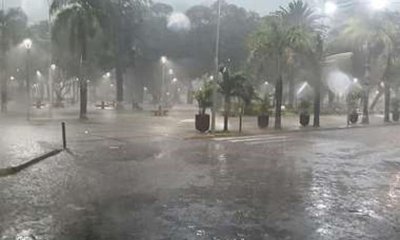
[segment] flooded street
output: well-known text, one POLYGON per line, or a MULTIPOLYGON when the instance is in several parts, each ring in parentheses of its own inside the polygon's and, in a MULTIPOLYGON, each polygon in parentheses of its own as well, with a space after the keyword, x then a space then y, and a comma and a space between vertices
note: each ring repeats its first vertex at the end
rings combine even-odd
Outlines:
POLYGON ((184 140, 167 137, 150 137, 80 141, 70 142, 71 153, 65 152, 51 159, 46 160, 14 176, 0 178, 0 233, 2 240, 21 239, 94 239, 280 239, 399 239, 400 168, 398 127, 378 128, 302 133, 293 133, 207 140, 184 140))

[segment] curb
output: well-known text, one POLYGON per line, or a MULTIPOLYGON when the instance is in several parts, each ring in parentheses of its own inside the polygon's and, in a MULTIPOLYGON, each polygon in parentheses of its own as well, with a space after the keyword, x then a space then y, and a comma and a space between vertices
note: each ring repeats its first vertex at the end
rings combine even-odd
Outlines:
POLYGON ((64 150, 57 149, 38 157, 24 163, 17 166, 6 168, 0 169, 0 177, 3 177, 16 174, 25 169, 42 161, 46 159, 57 155, 63 151, 64 150))
POLYGON ((270 134, 277 134, 309 132, 328 131, 350 130, 353 129, 375 128, 396 126, 400 126, 400 123, 384 123, 386 124, 374 125, 355 125, 335 127, 317 128, 311 127, 296 129, 284 129, 280 130, 270 129, 270 131, 255 133, 245 133, 231 132, 219 134, 211 134, 195 136, 185 138, 185 140, 204 140, 218 138, 234 137, 245 136, 254 136, 270 134))

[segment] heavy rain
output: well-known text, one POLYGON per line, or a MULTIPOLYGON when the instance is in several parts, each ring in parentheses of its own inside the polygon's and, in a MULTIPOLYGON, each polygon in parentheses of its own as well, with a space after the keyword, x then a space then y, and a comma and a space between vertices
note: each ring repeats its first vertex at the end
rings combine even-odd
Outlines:
POLYGON ((400 0, 74 0, 0 0, 0 240, 137 240, 193 240, 197 239, 226 240, 334 240, 345 239, 400 240, 400 124, 400 0))

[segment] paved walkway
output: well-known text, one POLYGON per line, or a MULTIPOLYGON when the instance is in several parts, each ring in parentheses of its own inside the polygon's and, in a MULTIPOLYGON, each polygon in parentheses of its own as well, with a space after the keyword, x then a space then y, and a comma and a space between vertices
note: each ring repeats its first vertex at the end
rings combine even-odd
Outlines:
MULTIPOLYGON (((149 138, 166 137, 176 139, 181 139, 209 137, 210 135, 197 132, 194 126, 194 116, 198 110, 193 106, 187 105, 181 105, 171 109, 167 117, 153 117, 149 107, 145 111, 133 113, 127 110, 118 114, 113 110, 107 110, 89 109, 89 120, 85 122, 77 121, 78 109, 54 109, 53 118, 49 119, 47 110, 34 110, 32 114, 32 120, 27 123, 25 113, 15 113, 11 112, 7 115, 0 116, 0 159, 0 168, 14 166, 60 147, 62 143, 60 122, 65 121, 67 125, 67 138, 70 143, 105 141, 110 139, 121 141, 138 138, 149 138)), ((277 132, 273 129, 274 118, 270 118, 270 128, 263 130, 258 129, 256 117, 243 117, 243 135, 251 135, 265 134, 277 132)), ((334 128, 346 128, 346 116, 321 116, 321 129, 334 128)), ((283 116, 283 130, 314 130, 312 127, 304 128, 300 127, 297 116, 283 116)), ((229 124, 230 134, 238 134, 239 117, 231 118, 229 124)), ((383 116, 373 115, 371 119, 371 125, 383 125, 383 116)), ((223 117, 218 117, 217 122, 218 131, 223 129, 223 117)))

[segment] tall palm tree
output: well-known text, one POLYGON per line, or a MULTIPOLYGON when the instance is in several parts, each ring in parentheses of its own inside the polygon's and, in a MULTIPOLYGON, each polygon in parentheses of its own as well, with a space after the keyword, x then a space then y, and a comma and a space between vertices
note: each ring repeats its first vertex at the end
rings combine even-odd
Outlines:
MULTIPOLYGON (((319 127, 320 125, 321 90, 323 53, 323 41, 322 37, 323 29, 320 22, 321 17, 315 13, 315 12, 308 4, 301 0, 295 0, 290 2, 286 8, 280 7, 278 13, 284 20, 287 24, 293 28, 296 28, 303 32, 303 34, 308 35, 310 41, 305 43, 305 45, 296 51, 291 51, 291 54, 288 54, 287 65, 287 72, 292 72, 295 62, 295 55, 303 55, 297 59, 302 59, 311 63, 310 65, 311 69, 310 69, 314 74, 314 78, 313 85, 315 94, 314 95, 314 127, 319 127)), ((289 79, 289 88, 293 93, 294 86, 293 88, 294 81, 289 79)), ((293 73, 288 76, 293 77, 293 73)))
POLYGON ((289 8, 285 9, 283 8, 275 15, 265 17, 261 26, 257 32, 251 36, 250 43, 250 47, 254 54, 255 55, 262 55, 269 56, 273 61, 274 66, 276 70, 275 97, 275 129, 281 129, 281 112, 283 96, 283 74, 284 70, 287 66, 288 60, 292 51, 300 52, 311 47, 314 37, 309 29, 309 25, 295 24, 293 19, 289 13, 293 6, 303 3, 300 1, 295 1, 289 5, 289 8))
POLYGON ((362 12, 355 16, 351 17, 347 22, 340 38, 344 41, 350 42, 353 49, 364 52, 365 66, 363 83, 364 87, 363 102, 363 114, 362 123, 369 124, 369 96, 371 84, 371 65, 372 51, 378 49, 380 45, 384 46, 383 50, 388 53, 392 51, 398 28, 394 21, 392 21, 387 12, 380 12, 372 14, 370 13, 362 12))
POLYGON ((27 27, 27 17, 25 13, 21 9, 17 8, 13 8, 6 11, 4 9, 0 11, 0 23, 1 21, 0 30, 0 34, 1 39, 0 46, 0 60, 1 82, 1 112, 7 112, 7 87, 8 77, 6 73, 7 71, 7 54, 11 47, 15 45, 21 41, 27 27))
POLYGON ((51 13, 55 15, 55 22, 53 28, 53 37, 65 31, 68 31, 69 39, 69 50, 77 55, 80 63, 79 66, 78 74, 80 82, 80 119, 87 119, 87 87, 88 89, 86 68, 88 56, 88 42, 95 34, 101 23, 104 19, 104 15, 102 11, 104 8, 104 2, 100 0, 54 0, 50 8, 51 13))
POLYGON ((221 66, 220 71, 222 75, 222 81, 219 82, 219 89, 222 94, 224 97, 225 110, 224 111, 224 130, 226 133, 229 129, 228 128, 228 120, 231 110, 231 98, 235 96, 239 96, 241 91, 244 90, 244 85, 246 81, 246 77, 242 74, 238 73, 231 75, 229 70, 228 67, 222 67, 221 66))

